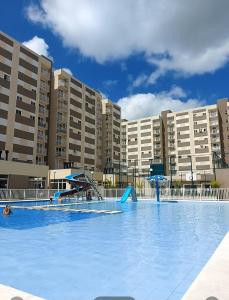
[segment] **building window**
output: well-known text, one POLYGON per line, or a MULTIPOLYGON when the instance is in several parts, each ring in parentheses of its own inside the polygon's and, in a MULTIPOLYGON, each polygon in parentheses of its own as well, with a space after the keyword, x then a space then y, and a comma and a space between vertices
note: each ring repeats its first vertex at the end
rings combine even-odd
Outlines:
POLYGON ((10 81, 10 76, 6 74, 4 74, 3 78, 5 79, 3 80, 10 81))
POLYGON ((22 101, 22 97, 18 95, 17 97, 17 101, 22 101))
POLYGON ((21 111, 20 110, 16 110, 16 115, 21 115, 21 111))

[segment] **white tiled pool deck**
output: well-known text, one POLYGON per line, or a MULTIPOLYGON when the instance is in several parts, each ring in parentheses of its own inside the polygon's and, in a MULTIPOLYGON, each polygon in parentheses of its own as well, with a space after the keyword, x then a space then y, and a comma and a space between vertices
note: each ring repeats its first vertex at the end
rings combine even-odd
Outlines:
POLYGON ((43 298, 37 297, 27 293, 21 291, 11 287, 0 284, 0 299, 3 300, 10 300, 15 297, 18 297, 18 300, 19 300, 19 296, 22 300, 46 300, 43 298))
POLYGON ((192 284, 186 293, 181 300, 205 300, 211 297, 216 297, 213 299, 224 300, 229 300, 229 234, 228 232, 222 241, 219 246, 214 253, 192 284))

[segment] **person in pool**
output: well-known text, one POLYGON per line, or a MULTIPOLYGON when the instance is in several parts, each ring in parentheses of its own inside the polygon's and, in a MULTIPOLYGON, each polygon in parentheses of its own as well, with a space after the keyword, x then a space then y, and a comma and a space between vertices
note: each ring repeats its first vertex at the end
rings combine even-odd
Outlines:
POLYGON ((12 213, 11 209, 9 205, 6 205, 4 209, 3 210, 3 215, 7 216, 11 214, 12 213))

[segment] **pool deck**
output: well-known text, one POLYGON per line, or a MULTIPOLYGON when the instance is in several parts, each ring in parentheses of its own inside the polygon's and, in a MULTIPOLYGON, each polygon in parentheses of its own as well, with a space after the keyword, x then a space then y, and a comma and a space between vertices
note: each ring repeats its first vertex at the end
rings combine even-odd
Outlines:
POLYGON ((213 299, 224 300, 229 300, 229 233, 227 233, 222 241, 212 256, 199 274, 194 281, 181 300, 205 300, 209 297, 216 297, 213 299))
POLYGON ((22 300, 46 300, 43 298, 41 298, 24 292, 16 289, 9 286, 7 286, 0 284, 0 299, 3 300, 10 300, 15 297, 18 297, 14 299, 19 299, 19 298, 19 296, 22 300))

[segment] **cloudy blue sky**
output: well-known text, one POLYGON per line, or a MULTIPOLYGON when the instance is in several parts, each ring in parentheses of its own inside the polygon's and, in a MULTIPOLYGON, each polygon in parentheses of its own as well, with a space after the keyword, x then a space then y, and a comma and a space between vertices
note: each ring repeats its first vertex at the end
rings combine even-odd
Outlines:
POLYGON ((6 0, 1 5, 0 30, 19 40, 38 53, 48 56, 53 59, 55 69, 65 67, 77 78, 103 93, 107 97, 123 107, 123 117, 130 119, 156 114, 165 109, 171 109, 175 111, 207 104, 215 103, 218 98, 229 97, 229 0, 127 0, 6 0))

